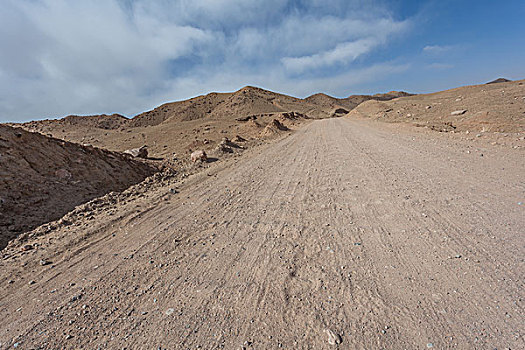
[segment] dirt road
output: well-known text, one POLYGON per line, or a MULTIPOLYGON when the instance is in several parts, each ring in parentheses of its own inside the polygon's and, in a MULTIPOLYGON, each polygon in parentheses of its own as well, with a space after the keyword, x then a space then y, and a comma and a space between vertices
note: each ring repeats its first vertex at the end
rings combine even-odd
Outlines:
POLYGON ((174 195, 154 201, 145 199, 132 214, 113 215, 111 219, 95 217, 83 241, 69 246, 63 242, 49 243, 44 250, 2 261, 0 300, 0 348, 39 348, 85 348, 240 349, 330 349, 516 349, 525 347, 523 301, 525 205, 524 151, 475 145, 458 139, 340 118, 312 122, 288 137, 242 158, 235 166, 211 168, 205 175, 188 180, 174 195), (47 255, 52 264, 41 266, 38 261, 47 255))

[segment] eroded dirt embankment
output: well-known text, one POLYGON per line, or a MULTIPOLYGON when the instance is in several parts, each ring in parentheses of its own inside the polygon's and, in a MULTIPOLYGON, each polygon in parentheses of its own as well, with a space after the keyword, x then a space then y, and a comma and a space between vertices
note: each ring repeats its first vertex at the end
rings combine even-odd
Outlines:
POLYGON ((155 167, 115 152, 111 152, 91 147, 87 147, 4 125, 0 126, 0 249, 4 248, 9 240, 48 221, 56 220, 80 204, 113 191, 121 191, 141 181, 156 171, 155 167))
MULTIPOLYGON (((214 142, 195 139, 186 148, 184 153, 175 153, 163 158, 151 157, 146 161, 125 155, 120 152, 113 152, 90 146, 81 145, 31 132, 5 125, 0 125, 0 159, 2 166, 0 174, 3 180, 0 184, 0 249, 4 248, 8 241, 41 225, 58 219, 79 205, 109 193, 111 198, 117 198, 122 190, 140 182, 160 170, 167 169, 167 173, 161 174, 161 178, 173 176, 173 171, 183 174, 195 173, 207 167, 207 163, 213 162, 241 154, 244 150, 264 143, 289 132, 308 120, 308 116, 291 112, 272 115, 259 116, 258 121, 270 120, 267 124, 255 122, 252 126, 242 123, 241 127, 223 135, 220 141, 214 142), (194 164, 190 161, 190 153, 194 150, 205 150, 210 156, 206 164, 194 164), (241 137, 234 131, 241 131, 246 138, 241 137)), ((145 186, 140 186, 127 192, 126 198, 142 193, 145 186)), ((148 187, 159 182, 158 177, 150 179, 148 187)), ((58 225, 53 225, 39 229, 39 234, 58 225)), ((87 118, 86 123, 96 121, 100 122, 100 118, 87 118)), ((193 135, 195 130, 185 129, 184 134, 193 135)), ((63 221, 67 224, 72 218, 68 216, 63 221)), ((178 143, 176 150, 184 148, 178 143)))

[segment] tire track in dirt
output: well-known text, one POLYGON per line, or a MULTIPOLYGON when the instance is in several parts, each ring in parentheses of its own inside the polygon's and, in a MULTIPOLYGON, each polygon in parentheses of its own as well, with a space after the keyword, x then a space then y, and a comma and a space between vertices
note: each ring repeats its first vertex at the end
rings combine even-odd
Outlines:
POLYGON ((431 342, 435 348, 519 348, 523 343, 520 320, 523 316, 523 245, 513 244, 522 240, 523 215, 503 199, 523 189, 522 167, 517 152, 497 160, 467 162, 463 168, 451 168, 439 160, 449 158, 451 163, 462 164, 464 155, 457 145, 427 140, 428 136, 386 132, 365 123, 339 119, 315 121, 283 139, 209 177, 189 179, 177 194, 145 203, 132 214, 99 226, 52 268, 39 271, 37 287, 22 284, 14 294, 0 293, 0 348, 9 347, 17 340, 28 347, 61 348, 238 348, 244 344, 255 349, 330 349, 325 330, 330 329, 342 336, 341 349, 424 348, 431 342), (31 306, 17 311, 25 297, 31 306), (70 301, 77 294, 83 294, 80 300, 70 301), (510 171, 504 173, 498 170, 503 165, 510 171))

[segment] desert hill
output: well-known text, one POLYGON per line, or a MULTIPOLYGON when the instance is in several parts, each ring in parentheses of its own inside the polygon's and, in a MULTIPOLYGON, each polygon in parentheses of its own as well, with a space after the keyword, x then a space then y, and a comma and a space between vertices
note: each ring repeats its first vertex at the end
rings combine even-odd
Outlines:
POLYGON ((122 115, 116 114, 108 115, 102 114, 104 115, 88 116, 83 116, 71 115, 59 120, 65 125, 80 127, 88 127, 93 126, 97 128, 104 129, 116 129, 128 123, 128 119, 122 115))
POLYGON ((493 84, 498 83, 511 82, 511 80, 504 78, 498 78, 494 80, 486 83, 487 84, 493 84))
POLYGON ((216 159, 226 157, 228 153, 237 153, 261 140, 274 138, 291 131, 310 119, 345 115, 350 108, 343 99, 341 104, 328 105, 320 101, 296 98, 254 87, 248 86, 231 93, 212 93, 183 101, 167 103, 129 119, 119 114, 84 116, 70 115, 62 119, 35 121, 10 126, 2 124, 1 135, 2 160, 8 164, 2 168, 2 175, 8 180, 1 183, 0 194, 3 209, 0 218, 0 246, 4 247, 8 240, 39 225, 59 218, 78 205, 112 191, 120 191, 142 180, 156 171, 154 167, 121 154, 126 150, 148 146, 150 159, 163 162, 155 166, 166 166, 179 170, 189 165, 189 153, 198 150, 203 150, 216 159), (242 140, 239 144, 229 140, 242 140))
POLYGON ((27 130, 77 143, 91 145, 114 151, 122 151, 147 145, 150 153, 154 157, 185 157, 196 145, 208 150, 215 148, 224 137, 232 139, 238 135, 247 139, 264 138, 273 133, 263 132, 266 126, 272 127, 275 119, 291 128, 301 120, 325 118, 344 115, 362 101, 369 99, 389 99, 405 95, 407 93, 392 93, 369 96, 351 96, 345 99, 338 99, 325 95, 321 98, 312 97, 301 99, 254 87, 248 86, 232 93, 212 93, 183 101, 167 103, 129 119, 116 115, 106 115, 79 117, 71 115, 63 119, 53 120, 34 121, 17 125, 27 130), (289 118, 291 112, 295 117, 289 118))
POLYGON ((421 127, 425 127, 439 131, 470 132, 481 133, 490 132, 494 133, 511 132, 525 132, 525 80, 511 82, 505 81, 497 83, 461 87, 434 93, 409 96, 387 101, 378 101, 372 100, 362 103, 351 112, 349 116, 362 116, 388 122, 405 122, 421 127))
POLYGON ((212 93, 183 101, 164 104, 152 110, 140 114, 132 118, 129 123, 128 127, 141 127, 180 122, 194 121, 199 119, 214 120, 220 119, 229 120, 250 115, 280 113, 292 111, 301 113, 316 118, 329 116, 323 108, 300 99, 276 93, 259 88, 247 86, 234 93, 212 93))
POLYGON ((393 91, 386 93, 381 93, 373 95, 352 95, 348 97, 344 98, 337 98, 321 93, 315 94, 305 98, 305 100, 318 106, 327 107, 325 108, 332 109, 343 108, 349 111, 353 109, 362 103, 369 100, 373 100, 384 101, 394 99, 399 97, 412 96, 413 94, 408 93, 401 91, 393 91))
POLYGON ((149 111, 139 114, 131 119, 127 125, 131 127, 135 127, 156 126, 170 119, 176 119, 179 121, 189 121, 204 118, 210 114, 214 108, 215 108, 224 101, 228 97, 232 95, 228 93, 210 93, 210 94, 193 98, 188 100, 166 103, 149 111))
POLYGON ((153 167, 121 154, 91 147, 87 147, 0 124, 0 179, 0 249, 19 233, 26 231, 48 221, 58 219, 78 205, 112 191, 119 191, 143 180, 157 170, 153 167))

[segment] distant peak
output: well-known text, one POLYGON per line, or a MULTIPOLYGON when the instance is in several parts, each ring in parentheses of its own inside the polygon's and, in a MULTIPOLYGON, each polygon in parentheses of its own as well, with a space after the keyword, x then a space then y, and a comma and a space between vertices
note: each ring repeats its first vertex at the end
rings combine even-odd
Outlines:
POLYGON ((485 84, 493 84, 498 83, 511 82, 511 80, 505 78, 501 78, 501 77, 499 78, 494 80, 487 83, 485 84))
POLYGON ((271 92, 269 91, 258 87, 252 86, 246 86, 237 91, 238 92, 249 92, 253 91, 264 92, 271 92))
POLYGON ((328 95, 324 93, 317 93, 307 97, 306 99, 314 98, 319 97, 324 97, 333 98, 333 97, 328 95))
POLYGON ((129 119, 124 116, 120 114, 116 113, 112 113, 114 114, 108 114, 88 115, 68 115, 61 119, 76 119, 80 118, 80 119, 84 118, 88 119, 89 118, 97 118, 102 119, 106 118, 110 118, 129 119))

